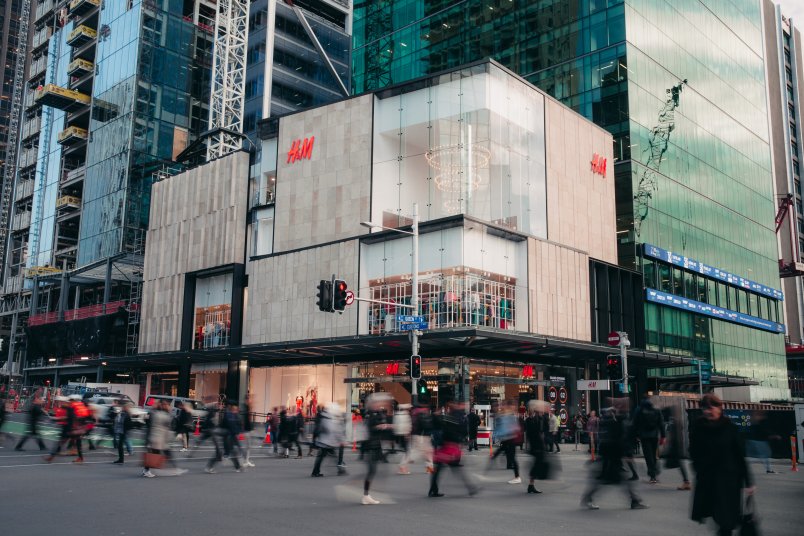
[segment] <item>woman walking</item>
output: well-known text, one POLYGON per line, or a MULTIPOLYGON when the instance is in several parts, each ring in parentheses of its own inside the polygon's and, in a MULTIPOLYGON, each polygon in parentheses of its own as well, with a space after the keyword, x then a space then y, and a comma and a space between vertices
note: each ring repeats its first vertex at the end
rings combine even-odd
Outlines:
POLYGON ((718 527, 718 536, 729 536, 740 521, 742 509, 742 488, 749 497, 755 491, 749 469, 745 459, 744 450, 736 425, 723 415, 721 399, 712 394, 705 394, 700 402, 703 416, 693 423, 690 433, 690 454, 696 474, 696 479, 691 518, 703 524, 706 518, 711 517, 718 527))

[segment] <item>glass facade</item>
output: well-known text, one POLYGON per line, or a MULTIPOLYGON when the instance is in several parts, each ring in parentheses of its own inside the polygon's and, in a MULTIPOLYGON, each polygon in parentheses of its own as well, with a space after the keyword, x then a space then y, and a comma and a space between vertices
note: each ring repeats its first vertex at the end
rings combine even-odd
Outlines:
MULTIPOLYGON (((366 2, 355 2, 353 88, 356 93, 383 88, 490 56, 611 132, 615 139, 619 258, 623 266, 652 271, 640 256, 641 244, 648 242, 774 288, 780 288, 773 217, 775 210, 771 172, 760 0, 578 0, 508 1, 453 0, 366 2)), ((710 358, 717 372, 760 378, 763 386, 782 387, 785 382, 784 341, 782 336, 646 302, 647 346, 651 349, 710 358)), ((674 294, 687 295, 688 286, 706 288, 705 304, 720 292, 717 285, 703 277, 685 283, 684 274, 667 278, 674 294)), ((736 295, 731 310, 767 309, 767 319, 778 315, 778 304, 750 293, 736 295)), ((645 285, 659 284, 658 274, 645 285)))
POLYGON ((396 226, 403 222, 414 202, 420 205, 420 220, 425 221, 460 213, 546 239, 546 169, 544 129, 544 96, 492 64, 485 63, 430 79, 426 88, 403 92, 379 93, 374 112, 372 219, 386 226, 396 226))
POLYGON ((208 93, 212 35, 209 30, 195 25, 185 16, 183 3, 167 0, 145 2, 135 0, 131 2, 106 2, 101 12, 101 34, 96 57, 97 73, 93 90, 93 107, 90 128, 91 140, 88 147, 83 212, 81 224, 77 265, 83 265, 119 252, 135 249, 147 226, 152 174, 164 164, 172 161, 206 127, 207 119, 203 96, 208 93))

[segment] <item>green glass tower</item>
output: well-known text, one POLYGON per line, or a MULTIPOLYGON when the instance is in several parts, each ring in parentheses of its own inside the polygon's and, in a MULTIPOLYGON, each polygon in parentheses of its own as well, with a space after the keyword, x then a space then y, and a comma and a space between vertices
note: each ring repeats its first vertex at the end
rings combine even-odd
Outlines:
POLYGON ((359 0, 354 5, 353 92, 358 93, 397 84, 488 57, 493 58, 614 134, 620 265, 641 270, 645 277, 645 331, 634 338, 648 349, 697 357, 711 361, 715 373, 755 378, 759 384, 751 398, 787 398, 783 318, 774 219, 775 205, 772 175, 760 0, 359 0))

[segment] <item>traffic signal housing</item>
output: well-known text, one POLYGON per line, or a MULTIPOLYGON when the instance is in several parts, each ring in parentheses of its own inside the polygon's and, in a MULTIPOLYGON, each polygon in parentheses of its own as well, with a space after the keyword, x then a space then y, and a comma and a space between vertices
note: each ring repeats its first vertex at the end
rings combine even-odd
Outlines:
POLYGON ((334 280, 333 295, 333 311, 343 311, 347 304, 347 283, 339 279, 334 280))
POLYGON ((409 369, 410 373, 410 377, 417 380, 421 378, 421 356, 417 355, 412 355, 410 359, 410 367, 409 369))
POLYGON ((327 312, 333 312, 333 304, 332 285, 331 281, 324 280, 320 280, 318 287, 317 300, 317 305, 320 311, 327 312))
POLYGON ((614 355, 608 355, 606 364, 608 377, 611 380, 620 380, 623 378, 622 369, 622 365, 620 356, 614 355))

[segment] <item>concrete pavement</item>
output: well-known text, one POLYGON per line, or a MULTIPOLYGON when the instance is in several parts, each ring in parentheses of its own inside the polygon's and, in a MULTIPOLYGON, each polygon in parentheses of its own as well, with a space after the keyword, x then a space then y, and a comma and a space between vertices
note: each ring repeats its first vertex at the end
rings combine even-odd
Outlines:
MULTIPOLYGON (((186 475, 141 479, 138 453, 121 466, 110 464, 114 457, 108 449, 88 454, 84 465, 70 464, 71 458, 60 458, 46 466, 31 442, 25 453, 14 453, 10 440, 0 452, 0 531, 4 534, 58 534, 62 536, 96 534, 169 535, 331 534, 363 535, 464 534, 628 535, 633 534, 698 536, 712 534, 712 528, 689 521, 690 492, 676 491, 680 478, 678 470, 663 472, 658 485, 637 482, 639 492, 651 509, 632 512, 622 489, 603 489, 596 501, 602 508, 598 512, 579 508, 579 501, 587 481, 586 455, 567 446, 551 460, 560 460, 563 469, 557 480, 538 483, 544 494, 526 495, 527 479, 520 485, 508 485, 513 472, 505 470, 501 457, 494 469, 483 475, 489 458, 485 452, 464 457, 465 469, 477 477, 484 491, 471 499, 454 476, 445 471, 440 486, 446 497, 427 499, 428 478, 421 463, 411 465, 412 476, 396 475, 396 464, 382 464, 371 494, 384 502, 376 506, 359 505, 365 468, 351 451, 347 456, 349 476, 338 477, 331 459, 324 464, 324 478, 310 478, 313 458, 293 459, 273 458, 271 449, 255 449, 256 468, 237 474, 228 459, 217 466, 218 474, 203 473, 204 460, 212 453, 207 446, 190 460, 177 451, 180 466, 189 470, 186 475)), ((758 486, 757 502, 764 535, 791 536, 801 534, 804 523, 804 473, 791 473, 788 466, 776 465, 781 474, 767 476, 758 464, 753 464, 758 486)), ((519 457, 523 475, 527 475, 531 459, 522 453, 519 457)), ((644 463, 639 459, 638 468, 644 476, 644 463)))

